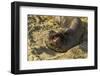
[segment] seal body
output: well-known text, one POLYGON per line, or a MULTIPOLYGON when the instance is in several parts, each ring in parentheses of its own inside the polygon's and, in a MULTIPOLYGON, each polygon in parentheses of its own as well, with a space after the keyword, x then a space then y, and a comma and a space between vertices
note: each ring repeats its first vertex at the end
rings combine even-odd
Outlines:
POLYGON ((80 43, 80 40, 82 36, 83 32, 83 28, 82 23, 80 19, 81 18, 76 17, 74 18, 73 18, 70 24, 70 27, 68 28, 69 29, 64 32, 55 32, 48 36, 50 37, 48 38, 50 46, 52 46, 53 49, 55 49, 55 51, 60 52, 65 52, 74 46, 80 43))

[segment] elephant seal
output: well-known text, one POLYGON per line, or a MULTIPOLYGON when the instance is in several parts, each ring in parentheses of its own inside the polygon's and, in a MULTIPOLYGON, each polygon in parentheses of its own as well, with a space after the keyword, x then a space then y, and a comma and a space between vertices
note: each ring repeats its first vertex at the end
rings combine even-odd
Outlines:
POLYGON ((83 29, 82 22, 79 17, 74 17, 71 22, 70 25, 70 27, 64 32, 60 32, 50 31, 49 34, 48 38, 48 42, 46 42, 47 46, 51 49, 55 50, 57 52, 62 52, 60 53, 66 52, 71 48, 78 44, 79 44, 83 34, 83 29))

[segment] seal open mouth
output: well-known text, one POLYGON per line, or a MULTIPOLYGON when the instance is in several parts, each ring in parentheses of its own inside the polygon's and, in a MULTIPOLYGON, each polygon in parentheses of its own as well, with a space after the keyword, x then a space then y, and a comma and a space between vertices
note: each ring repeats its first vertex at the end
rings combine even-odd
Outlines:
POLYGON ((49 32, 48 37, 46 41, 45 42, 45 43, 48 48, 57 52, 66 52, 64 51, 63 51, 62 47, 64 38, 63 34, 60 32, 56 32, 52 30, 50 31, 49 32))

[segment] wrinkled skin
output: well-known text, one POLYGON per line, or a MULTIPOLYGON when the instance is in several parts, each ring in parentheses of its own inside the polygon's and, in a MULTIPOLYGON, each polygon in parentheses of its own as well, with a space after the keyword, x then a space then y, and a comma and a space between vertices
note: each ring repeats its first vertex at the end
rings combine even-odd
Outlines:
POLYGON ((72 19, 70 26, 68 30, 64 32, 53 32, 53 30, 50 34, 49 32, 49 39, 48 37, 49 43, 49 44, 54 47, 52 48, 56 50, 54 51, 61 52, 65 52, 74 46, 80 43, 80 39, 82 38, 83 30, 82 23, 80 19, 80 18, 75 17, 75 18, 72 19))

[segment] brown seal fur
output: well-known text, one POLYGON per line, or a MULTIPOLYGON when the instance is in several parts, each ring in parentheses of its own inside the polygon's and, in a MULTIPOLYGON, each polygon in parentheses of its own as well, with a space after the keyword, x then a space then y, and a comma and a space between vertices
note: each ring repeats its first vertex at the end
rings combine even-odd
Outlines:
POLYGON ((80 43, 80 40, 82 36, 83 32, 83 28, 82 23, 80 19, 81 18, 76 17, 72 19, 70 26, 67 31, 63 32, 55 32, 51 31, 54 32, 50 34, 48 40, 49 40, 49 44, 52 46, 54 47, 51 49, 55 49, 55 51, 60 52, 65 52, 74 46, 80 43))

